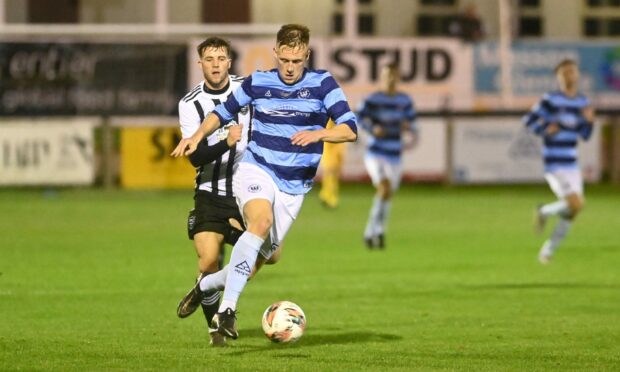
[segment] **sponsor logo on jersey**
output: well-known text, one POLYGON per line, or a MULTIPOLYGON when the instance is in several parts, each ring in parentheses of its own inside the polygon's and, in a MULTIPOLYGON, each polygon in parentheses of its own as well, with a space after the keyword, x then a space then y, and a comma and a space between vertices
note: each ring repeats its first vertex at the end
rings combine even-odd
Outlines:
POLYGON ((271 91, 270 90, 266 90, 268 91, 263 95, 266 97, 271 97, 272 95, 271 91))
POLYGON ((253 184, 249 186, 248 189, 249 192, 254 193, 259 192, 261 190, 261 186, 258 184, 253 184))

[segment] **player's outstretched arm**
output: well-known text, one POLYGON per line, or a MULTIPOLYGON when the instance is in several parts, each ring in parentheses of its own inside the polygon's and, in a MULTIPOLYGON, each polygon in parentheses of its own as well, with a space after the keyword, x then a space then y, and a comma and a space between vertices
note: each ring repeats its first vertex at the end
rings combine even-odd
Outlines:
POLYGON ((220 125, 220 121, 218 116, 212 113, 210 113, 204 120, 198 129, 191 137, 182 139, 170 155, 174 157, 187 156, 193 153, 196 149, 201 140, 206 136, 214 132, 220 125))
POLYGON ((242 135, 243 125, 239 124, 228 126, 228 133, 227 138, 213 145, 209 145, 208 140, 204 139, 201 141, 194 152, 188 156, 191 163, 194 167, 199 167, 205 165, 214 161, 235 145, 241 139, 242 135))
POLYGON ((357 135, 348 125, 340 124, 328 129, 305 131, 301 131, 294 134, 291 138, 291 142, 295 145, 304 146, 321 141, 335 143, 348 142, 352 142, 357 139, 357 135))

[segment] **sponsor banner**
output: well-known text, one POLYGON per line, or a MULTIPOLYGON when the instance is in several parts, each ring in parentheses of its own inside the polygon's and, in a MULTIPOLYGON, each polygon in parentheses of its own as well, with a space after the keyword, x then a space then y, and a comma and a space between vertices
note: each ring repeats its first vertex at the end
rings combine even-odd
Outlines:
MULTIPOLYGON (((512 48, 512 82, 516 108, 528 106, 534 103, 545 92, 558 89, 554 68, 562 59, 569 58, 577 61, 581 69, 580 90, 591 98, 596 107, 616 108, 620 102, 620 48, 617 44, 595 43, 522 42, 516 42, 512 48)), ((500 101, 501 84, 500 59, 498 44, 494 42, 477 43, 474 49, 474 60, 476 107, 495 109, 500 101)))
POLYGON ((470 47, 452 39, 372 38, 374 39, 362 39, 353 44, 349 41, 342 39, 331 39, 325 41, 327 45, 326 67, 340 83, 354 109, 363 97, 380 89, 380 70, 384 66, 395 61, 400 67, 401 81, 398 89, 412 96, 418 109, 431 110, 449 107, 462 109, 471 107, 472 88, 471 65, 472 56, 470 47))
MULTIPOLYGON (((351 106, 354 110, 362 98, 375 91, 380 89, 380 70, 385 65, 394 62, 399 63, 402 81, 398 89, 413 96, 418 109, 429 110, 448 107, 463 109, 471 107, 471 100, 473 87, 472 68, 472 48, 451 39, 434 39, 388 38, 358 39, 354 45, 349 41, 342 39, 334 39, 312 38, 309 68, 328 70, 341 85, 349 100, 351 106)), ((256 70, 268 70, 275 68, 273 39, 232 39, 233 57, 232 70, 234 74, 245 76, 256 70)), ((197 64, 198 57, 195 51, 196 47, 202 40, 196 39, 189 44, 189 85, 194 86, 203 79, 200 68, 197 64)))
MULTIPOLYGON (((453 134, 453 179, 455 183, 497 183, 544 182, 543 173, 542 146, 541 138, 526 131, 519 118, 473 118, 469 119, 455 119, 453 134)), ((585 181, 594 182, 600 180, 601 173, 600 162, 600 131, 596 126, 592 136, 587 142, 580 141, 578 146, 579 152, 579 160, 585 181)))
MULTIPOLYGON (((425 119, 418 120, 418 140, 415 147, 404 151, 402 155, 403 175, 403 180, 430 181, 435 181, 443 179, 446 173, 446 125, 442 119, 425 119)), ((341 175, 343 180, 366 180, 368 176, 363 160, 366 153, 368 134, 360 128, 358 141, 347 145, 347 150, 341 175)))
POLYGON ((169 155, 181 139, 179 130, 175 128, 141 127, 124 127, 121 131, 120 149, 121 153, 120 178, 121 186, 125 188, 190 188, 194 186, 195 174, 195 169, 186 157, 174 158, 169 155))
POLYGON ((115 44, 93 43, 0 43, 0 115, 103 115, 167 115, 176 113, 178 99, 187 92, 186 44, 115 44))
POLYGON ((94 180, 93 139, 93 130, 94 122, 87 120, 53 120, 29 121, 21 120, 1 121, 0 126, 0 185, 91 185, 94 180))

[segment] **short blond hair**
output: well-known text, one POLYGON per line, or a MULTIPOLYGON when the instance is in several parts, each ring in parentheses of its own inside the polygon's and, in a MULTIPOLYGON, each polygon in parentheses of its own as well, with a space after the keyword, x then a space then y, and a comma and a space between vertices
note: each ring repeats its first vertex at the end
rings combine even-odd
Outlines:
POLYGON ((566 66, 572 65, 578 67, 578 65, 576 61, 572 59, 566 58, 568 59, 564 59, 557 64, 554 70, 554 73, 558 73, 560 69, 566 66))
POLYGON ((307 26, 297 24, 286 24, 281 27, 277 34, 277 47, 286 46, 286 47, 295 48, 309 45, 310 32, 307 26))

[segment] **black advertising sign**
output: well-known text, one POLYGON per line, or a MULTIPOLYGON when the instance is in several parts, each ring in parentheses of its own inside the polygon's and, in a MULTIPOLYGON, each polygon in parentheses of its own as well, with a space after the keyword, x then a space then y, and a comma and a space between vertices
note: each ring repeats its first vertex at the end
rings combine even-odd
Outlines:
POLYGON ((0 116, 72 115, 176 115, 178 99, 187 92, 187 49, 185 44, 48 43, 0 43, 0 116))

